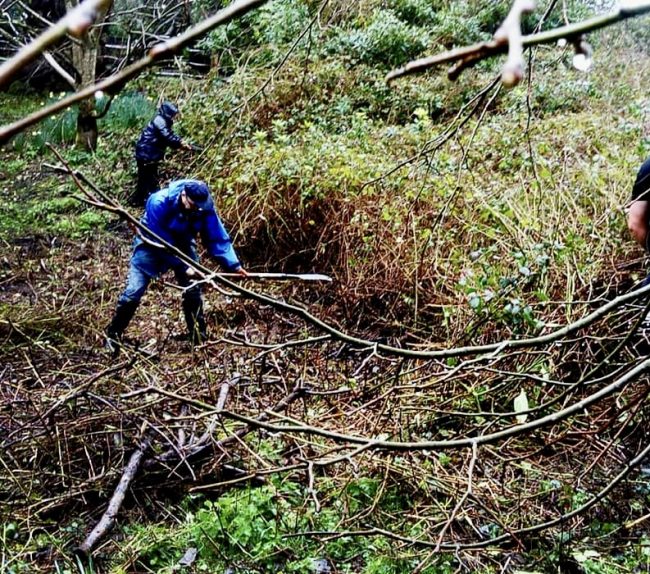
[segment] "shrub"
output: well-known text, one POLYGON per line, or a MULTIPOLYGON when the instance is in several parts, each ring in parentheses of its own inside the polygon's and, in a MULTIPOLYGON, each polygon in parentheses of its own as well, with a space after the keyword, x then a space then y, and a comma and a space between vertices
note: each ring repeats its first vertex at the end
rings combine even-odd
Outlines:
POLYGON ((279 0, 263 6, 257 10, 216 29, 207 36, 199 45, 213 53, 219 54, 221 67, 226 72, 235 67, 238 60, 246 50, 253 50, 251 61, 255 63, 273 64, 284 52, 284 47, 295 39, 307 25, 309 20, 309 12, 306 4, 289 0, 279 0))
MULTIPOLYGON (((141 92, 126 92, 115 97, 106 116, 100 123, 100 135, 102 129, 107 129, 111 131, 121 131, 142 128, 155 112, 155 103, 146 98, 141 92)), ((98 104, 98 108, 102 109, 106 102, 106 98, 102 98, 98 104)))
POLYGON ((439 20, 439 13, 429 0, 393 0, 392 7, 398 17, 406 23, 417 26, 438 24, 439 20))
POLYGON ((366 27, 340 31, 325 44, 325 51, 347 58, 353 63, 363 62, 369 64, 392 66, 402 63, 416 56, 426 48, 429 42, 429 34, 425 29, 410 25, 401 20, 393 10, 377 9, 372 14, 366 27))

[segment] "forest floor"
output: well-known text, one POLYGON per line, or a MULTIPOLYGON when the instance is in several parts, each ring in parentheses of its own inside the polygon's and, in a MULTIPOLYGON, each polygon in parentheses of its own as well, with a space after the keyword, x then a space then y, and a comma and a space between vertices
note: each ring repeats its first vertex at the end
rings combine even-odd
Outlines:
MULTIPOLYGON (((57 150, 115 200, 124 201, 136 178, 130 143, 153 109, 147 82, 186 103, 182 128, 201 143, 213 141, 215 120, 223 140, 197 155, 172 155, 165 164, 165 179, 194 174, 209 181, 247 268, 254 271, 324 272, 334 277, 333 283, 243 283, 256 297, 222 284, 204 289, 210 340, 195 348, 178 338, 184 333, 180 291, 169 274, 151 285, 127 333, 130 342, 116 359, 104 352, 104 332, 125 282, 133 235, 126 222, 85 204, 71 179, 52 168, 58 161, 43 142, 63 131, 64 116, 31 132, 2 153, 0 215, 0 573, 141 573, 204 572, 245 574, 275 572, 369 574, 533 573, 630 574, 650 572, 649 361, 646 297, 628 297, 645 275, 645 259, 626 231, 624 208, 639 158, 647 153, 647 58, 636 51, 636 38, 613 34, 602 42, 624 56, 601 62, 607 70, 580 77, 554 53, 538 52, 544 76, 503 94, 488 67, 452 87, 436 77, 388 92, 380 71, 323 57, 273 75, 267 93, 233 124, 222 119, 269 76, 266 68, 224 81, 161 83, 153 76, 116 100, 95 154, 81 151, 63 136, 57 150), (111 529, 105 528, 87 553, 79 553, 122 488, 111 529)), ((3 93, 0 108, 14 119, 43 104, 46 97, 3 93)))
MULTIPOLYGON (((235 572, 262 571, 293 564, 294 571, 370 572, 371 555, 385 547, 358 538, 349 553, 324 542, 292 546, 287 537, 312 528, 324 531, 367 516, 380 525, 421 507, 459 487, 456 464, 463 475, 467 460, 435 454, 436 466, 405 454, 406 468, 399 458, 367 459, 363 473, 327 464, 318 472, 304 461, 322 461, 341 449, 316 440, 284 439, 260 428, 249 437, 232 420, 214 418, 222 394, 226 410, 257 420, 280 409, 287 409, 275 422, 303 420, 347 434, 373 434, 375 427, 407 413, 386 397, 396 392, 388 383, 405 363, 353 348, 341 341, 320 340, 324 335, 297 318, 231 293, 205 289, 206 308, 211 340, 196 349, 175 337, 183 331, 179 291, 166 277, 152 285, 129 331, 130 347, 115 360, 103 351, 104 331, 122 287, 130 253, 131 231, 125 223, 109 222, 106 228, 87 232, 81 238, 43 232, 5 240, 0 264, 2 414, 4 485, 0 489, 9 572, 64 570, 73 562, 70 551, 81 543, 99 517, 132 452, 147 440, 144 463, 121 510, 118 533, 102 541, 90 571, 169 572, 195 544, 203 556, 212 556, 190 525, 198 523, 208 540, 215 536, 235 549, 202 563, 234 568, 235 572), (217 513, 232 520, 229 533, 207 535, 216 526, 204 514, 216 504, 234 504, 236 515, 228 517, 229 507, 220 507, 217 513), (264 518, 260 533, 268 545, 252 542, 247 527, 236 521, 264 518), (265 514, 273 499, 276 535, 263 532, 273 523, 265 514), (247 493, 250 509, 243 511, 242 500, 225 493, 247 493), (167 522, 171 534, 152 530, 167 522), (284 505, 290 526, 276 512, 284 505), (346 511, 336 506, 337 497, 344 496, 346 511)), ((508 563, 514 570, 544 572, 553 563, 561 572, 650 572, 645 499, 650 495, 650 478, 645 470, 629 479, 587 522, 571 521, 571 535, 437 560, 431 572, 493 571, 508 563)), ((583 479, 593 485, 609 480, 602 472, 607 466, 621 465, 635 451, 634 443, 647 433, 641 416, 616 447, 590 435, 631 409, 638 418, 647 389, 634 388, 625 400, 629 408, 612 415, 610 402, 595 413, 587 428, 580 424, 538 444, 539 451, 523 455, 522 445, 510 451, 546 506, 543 511, 551 519, 554 506, 562 512, 587 500, 587 493, 567 479, 589 464, 604 463, 594 477, 583 479)), ((319 289, 331 290, 330 286, 289 285, 271 286, 281 300, 312 300, 312 311, 318 309, 319 289)), ((17 197, 27 197, 39 186, 52 185, 51 177, 24 170, 17 197)), ((450 436, 471 430, 442 416, 423 436, 450 436)), ((481 472, 495 489, 501 480, 496 475, 499 464, 486 459, 481 472)), ((398 557, 401 551, 386 561, 395 572, 407 572, 413 562, 398 557)), ((410 366, 423 374, 437 370, 428 360, 410 366)), ((536 503, 519 507, 534 516, 543 509, 536 503)), ((498 523, 487 522, 480 532, 499 533, 498 523)), ((463 537, 464 528, 459 523, 454 535, 463 537)))

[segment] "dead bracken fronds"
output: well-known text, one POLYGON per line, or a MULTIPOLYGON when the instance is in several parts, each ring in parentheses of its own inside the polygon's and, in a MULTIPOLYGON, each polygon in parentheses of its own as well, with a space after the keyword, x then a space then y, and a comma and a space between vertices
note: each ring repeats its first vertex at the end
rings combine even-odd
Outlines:
MULTIPOLYGON (((0 520, 22 534, 11 540, 13 557, 39 564, 30 541, 64 520, 70 538, 46 561, 69 560, 69 551, 116 561, 127 571, 138 561, 121 542, 130 525, 163 515, 182 529, 176 506, 198 498, 211 504, 241 486, 272 490, 277 540, 309 539, 327 554, 330 543, 377 537, 419 561, 417 572, 442 553, 456 556, 459 570, 475 571, 491 558, 475 551, 520 552, 546 537, 564 542, 566 532, 585 532, 593 524, 619 524, 619 534, 639 538, 645 525, 647 480, 639 472, 649 457, 647 398, 650 342, 645 324, 650 286, 633 289, 614 265, 598 275, 588 265, 612 257, 615 248, 601 240, 620 206, 609 197, 605 214, 574 182, 581 174, 541 168, 560 156, 564 165, 595 153, 581 128, 574 148, 523 125, 529 155, 514 151, 513 122, 483 123, 501 91, 496 77, 467 102, 447 127, 427 141, 413 137, 415 153, 395 166, 388 141, 371 149, 390 158, 367 169, 370 157, 356 139, 319 142, 317 129, 290 151, 296 156, 312 151, 310 170, 323 169, 318 190, 296 175, 262 181, 285 158, 263 132, 229 164, 234 201, 224 207, 250 236, 246 248, 263 262, 319 264, 337 280, 323 289, 296 283, 249 288, 188 260, 206 286, 211 338, 194 349, 176 340, 176 286, 154 284, 117 361, 101 353, 102 331, 123 274, 130 235, 123 224, 141 225, 117 200, 69 166, 59 150, 56 171, 74 179, 79 200, 120 217, 114 236, 80 245, 54 238, 10 244, 2 261, 0 339, 0 520), (490 175, 523 160, 533 164, 534 180, 520 183, 518 171, 499 189, 490 175), (585 221, 592 225, 580 249, 594 257, 581 266, 569 261, 576 253, 565 247, 585 221), (268 165, 243 161, 259 155, 255 143, 266 145, 268 165), (511 256, 512 273, 494 269, 490 266, 511 256), (537 144, 559 149, 557 157, 532 151, 537 144), (508 133, 501 141, 484 134, 490 128, 508 133), (521 300, 538 287, 544 297, 521 300), (481 140, 480 161, 473 157, 476 139, 481 140), (483 182, 466 194, 467 180, 483 182), (444 146, 455 146, 454 153, 439 153, 444 146), (292 525, 281 516, 291 508, 292 525), (355 163, 339 161, 355 152, 355 163)), ((114 76, 0 130, 0 142, 98 89, 116 90, 159 57, 263 2, 238 1, 114 76)), ((533 40, 521 36, 519 19, 530 3, 518 1, 488 52, 511 50, 505 81, 510 85, 522 75, 522 49, 533 40)), ((249 110, 252 98, 280 83, 274 72, 238 110, 273 117, 271 96, 256 111, 249 110)), ((426 111, 400 137, 432 128, 426 111)), ((458 53, 456 73, 485 55, 458 53)), ((308 37, 326 1, 297 39, 308 37)), ((217 549, 212 531, 200 534, 217 549)), ((288 550, 277 545, 278 564, 288 550)), ((589 49, 575 36, 580 51, 589 49)), ((278 127, 278 140, 289 136, 278 127)))
MULTIPOLYGON (((341 527, 331 531, 315 530, 301 535, 327 540, 342 536, 383 536, 419 550, 472 549, 503 543, 523 544, 534 532, 583 526, 594 505, 633 489, 637 469, 650 449, 647 440, 647 344, 637 326, 647 310, 632 296, 621 297, 587 315, 581 324, 522 346, 505 343, 438 351, 358 342, 331 330, 325 338, 308 316, 298 318, 243 302, 212 310, 213 321, 225 312, 231 325, 235 316, 240 325, 192 352, 170 339, 175 322, 166 310, 169 293, 149 309, 159 324, 143 319, 138 333, 149 345, 130 348, 113 364, 96 351, 99 333, 89 325, 101 325, 110 298, 103 295, 115 272, 93 257, 70 269, 61 253, 49 253, 24 281, 28 288, 7 294, 16 300, 16 313, 3 322, 2 393, 2 494, 5 512, 25 524, 39 524, 48 518, 81 511, 88 528, 79 547, 85 552, 113 553, 111 541, 104 538, 129 492, 190 493, 220 493, 237 484, 288 476, 304 485, 306 502, 319 508, 356 476, 379 480, 374 502, 360 510, 350 509, 341 527), (97 318, 75 316, 76 293, 66 286, 93 279, 97 318), (387 509, 381 495, 398 490, 404 503, 387 509), (103 509, 116 492, 96 530, 89 528, 98 515, 87 508, 103 509), (19 301, 31 297, 35 303, 24 313, 19 301), (259 446, 271 439, 272 449, 259 446)), ((623 522, 630 518, 629 509, 610 504, 607 511, 623 522)))

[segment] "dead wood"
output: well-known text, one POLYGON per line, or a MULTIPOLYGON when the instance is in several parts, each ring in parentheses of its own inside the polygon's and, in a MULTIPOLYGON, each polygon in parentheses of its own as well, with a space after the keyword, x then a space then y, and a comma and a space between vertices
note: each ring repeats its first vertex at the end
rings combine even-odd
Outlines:
MULTIPOLYGON (((253 429, 253 425, 247 425, 238 430, 228 437, 210 444, 209 440, 212 435, 218 414, 216 414, 208 429, 197 441, 191 442, 185 446, 179 446, 171 449, 159 456, 148 459, 143 458, 152 446, 151 438, 144 439, 132 454, 128 463, 102 517, 83 542, 77 549, 77 553, 83 556, 90 556, 98 543, 113 527, 127 492, 133 480, 143 465, 146 470, 150 470, 161 464, 167 465, 178 464, 189 465, 189 458, 198 459, 200 455, 216 454, 224 454, 229 445, 236 444, 253 429)), ((277 403, 273 410, 280 411, 285 409, 295 401, 304 395, 305 389, 298 384, 292 392, 277 403)), ((222 385, 216 407, 217 412, 222 410, 233 382, 227 382, 222 385)), ((256 419, 259 423, 268 419, 268 414, 263 413, 256 419)))
POLYGON ((78 553, 84 556, 89 556, 101 538, 112 528, 115 523, 116 518, 124 500, 129 486, 139 470, 145 454, 151 445, 150 440, 144 439, 132 454, 105 512, 98 523, 78 548, 78 553))

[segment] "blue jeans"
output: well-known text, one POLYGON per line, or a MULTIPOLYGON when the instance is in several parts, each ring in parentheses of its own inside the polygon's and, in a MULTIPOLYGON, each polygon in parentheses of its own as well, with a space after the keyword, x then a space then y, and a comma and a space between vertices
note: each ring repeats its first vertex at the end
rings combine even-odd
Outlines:
MULTIPOLYGON (((118 306, 129 303, 139 303, 151 280, 163 274, 171 268, 175 274, 176 280, 181 287, 186 287, 192 282, 186 273, 187 265, 174 256, 159 249, 139 243, 135 247, 131 260, 125 288, 118 300, 118 306)), ((201 300, 201 286, 197 285, 184 292, 183 300, 201 300)), ((195 249, 191 248, 188 254, 194 261, 199 261, 195 249)))

